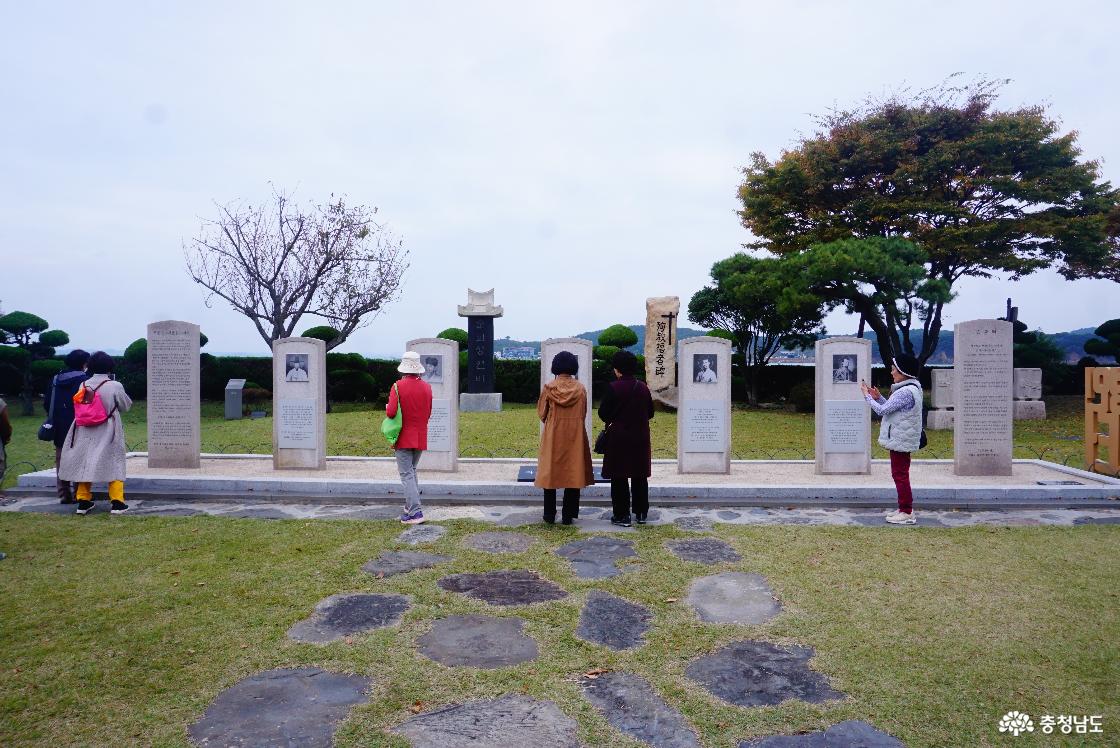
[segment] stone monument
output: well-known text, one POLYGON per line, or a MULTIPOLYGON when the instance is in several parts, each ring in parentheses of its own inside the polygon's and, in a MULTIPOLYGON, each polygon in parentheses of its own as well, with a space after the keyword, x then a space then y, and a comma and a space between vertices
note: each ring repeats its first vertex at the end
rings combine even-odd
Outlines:
POLYGON ((459 346, 456 341, 439 338, 423 338, 409 341, 406 348, 419 354, 426 372, 420 377, 431 386, 433 394, 432 412, 428 425, 428 449, 423 453, 422 463, 425 470, 456 472, 459 450, 459 346))
POLYGON ((871 411, 865 400, 860 387, 861 382, 871 383, 871 341, 865 338, 849 337, 834 337, 816 341, 815 350, 815 468, 817 474, 869 474, 871 462, 871 411))
POLYGON ((273 457, 274 469, 300 468, 307 469, 324 469, 326 458, 325 416, 326 412, 326 383, 325 344, 322 340, 300 337, 292 337, 273 341, 273 457))
POLYGON ((147 325, 147 408, 148 466, 152 468, 179 468, 198 469, 200 464, 200 330, 198 325, 182 321, 160 321, 147 325))
POLYGON ((541 351, 541 387, 556 377, 551 372, 552 360, 556 354, 562 351, 568 351, 575 355, 578 361, 579 369, 577 378, 583 385, 587 393, 588 412, 585 419, 585 424, 589 440, 592 440, 592 410, 593 406, 592 389, 592 355, 593 347, 591 341, 580 338, 552 338, 543 341, 541 351))
POLYGON ((1085 431, 1086 469, 1108 475, 1120 477, 1120 366, 1110 367, 1087 367, 1085 371, 1085 431))
POLYGON ((983 319, 957 323, 954 329, 954 394, 955 412, 954 435, 954 472, 958 475, 1007 476, 1012 474, 1013 323, 1002 320, 983 319))
POLYGON ((678 320, 680 305, 679 297, 673 296, 646 298, 646 316, 644 353, 647 384, 654 399, 674 408, 678 406, 677 338, 678 320))
POLYGON ((503 307, 494 305, 494 289, 484 292, 477 292, 468 288, 468 304, 458 306, 458 316, 467 318, 468 348, 468 364, 467 391, 459 395, 459 407, 463 412, 500 412, 502 408, 502 394, 494 392, 494 319, 503 315, 503 307))
POLYGON ((731 342, 725 339, 699 335, 680 342, 680 376, 677 434, 678 473, 707 473, 730 474, 731 445, 731 342))
POLYGON ((1042 368, 1015 368, 1013 374, 1013 420, 1046 420, 1046 404, 1041 400, 1042 392, 1042 368))
POLYGON ((930 369, 931 381, 931 401, 932 409, 927 413, 926 426, 927 430, 948 430, 953 428, 954 419, 953 368, 948 368, 930 369))
POLYGON ((243 392, 246 381, 245 379, 230 379, 225 387, 224 416, 226 420, 238 420, 242 418, 243 414, 243 392))

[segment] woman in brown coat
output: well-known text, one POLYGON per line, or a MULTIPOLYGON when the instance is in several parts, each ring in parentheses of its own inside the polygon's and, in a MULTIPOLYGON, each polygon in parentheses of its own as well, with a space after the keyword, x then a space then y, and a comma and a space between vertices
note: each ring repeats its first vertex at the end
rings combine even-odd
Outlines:
POLYGON ((575 377, 578 372, 578 360, 574 354, 563 350, 554 357, 550 368, 556 378, 545 385, 538 401, 537 411, 543 426, 535 485, 544 489, 544 522, 555 523, 557 489, 563 489, 562 523, 568 525, 578 516, 580 489, 594 483, 590 450, 585 425, 588 404, 586 390, 575 377))

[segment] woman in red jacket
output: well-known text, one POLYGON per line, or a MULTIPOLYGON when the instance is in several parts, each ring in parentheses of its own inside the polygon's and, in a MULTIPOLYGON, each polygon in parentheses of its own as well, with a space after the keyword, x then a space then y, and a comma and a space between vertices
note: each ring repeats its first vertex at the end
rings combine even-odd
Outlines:
POLYGON ((402 428, 394 446, 398 469, 405 492, 405 506, 400 521, 405 524, 419 524, 425 521, 421 507, 417 473, 417 467, 421 454, 427 447, 427 426, 431 413, 433 396, 431 386, 419 378, 425 371, 418 353, 410 351, 403 355, 398 371, 404 375, 391 390, 385 413, 390 419, 396 416, 398 408, 402 408, 402 428))

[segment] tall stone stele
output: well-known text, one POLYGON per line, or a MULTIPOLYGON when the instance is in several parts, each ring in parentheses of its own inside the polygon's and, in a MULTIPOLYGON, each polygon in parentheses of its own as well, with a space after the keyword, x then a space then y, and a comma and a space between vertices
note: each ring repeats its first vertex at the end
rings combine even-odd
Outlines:
POLYGON ((556 377, 551 372, 552 361, 558 352, 565 351, 570 352, 576 356, 579 368, 577 378, 583 385, 587 394, 588 410, 585 419, 585 427, 590 441, 592 430, 592 371, 593 347, 591 341, 580 338, 551 338, 542 342, 541 355, 541 375, 540 380, 541 388, 556 377))
POLYGON ((683 474, 696 473, 730 474, 731 452, 731 342, 725 339, 706 336, 691 337, 680 343, 680 372, 677 451, 678 472, 683 474))
POLYGON ((160 321, 147 325, 147 412, 148 466, 152 468, 177 468, 198 469, 200 465, 200 327, 192 323, 181 321, 160 321))
POLYGON ((871 411, 862 394, 861 382, 871 382, 871 340, 854 337, 834 337, 817 341, 815 348, 815 466, 816 474, 869 474, 871 467, 871 411))
POLYGON ((468 363, 467 392, 461 393, 459 402, 460 410, 468 412, 500 412, 502 408, 502 394, 494 391, 494 319, 503 315, 503 308, 494 304, 494 288, 481 293, 468 289, 468 304, 458 306, 458 316, 467 318, 468 348, 468 363))
POLYGON ((432 412, 428 424, 427 443, 428 447, 423 456, 423 466, 425 470, 456 472, 459 450, 459 345, 456 341, 440 338, 423 338, 409 341, 406 348, 419 354, 426 373, 422 377, 431 386, 433 394, 432 412))
POLYGON ((326 413, 326 380, 325 343, 321 340, 302 337, 292 337, 273 341, 273 447, 274 469, 325 469, 326 457, 325 417, 326 413))
POLYGON ((678 320, 680 305, 679 297, 672 296, 646 298, 646 324, 645 328, 644 353, 647 384, 654 399, 674 408, 678 406, 679 377, 677 368, 678 320))
POLYGON ((1013 323, 1002 320, 983 319, 957 323, 954 329, 954 473, 965 476, 1008 476, 1012 474, 1013 416, 1013 323))

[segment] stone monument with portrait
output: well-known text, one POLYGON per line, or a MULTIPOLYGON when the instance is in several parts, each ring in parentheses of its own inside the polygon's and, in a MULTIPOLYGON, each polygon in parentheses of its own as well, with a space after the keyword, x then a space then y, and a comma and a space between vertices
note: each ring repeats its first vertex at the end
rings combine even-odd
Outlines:
POLYGON ((871 340, 854 337, 833 337, 817 341, 815 348, 815 468, 817 474, 869 474, 871 466, 871 411, 862 394, 860 382, 871 382, 871 340))
POLYGON ((324 469, 326 460, 326 379, 325 344, 322 340, 300 337, 292 337, 273 341, 273 463, 275 469, 324 469))
POLYGON ((592 437, 592 372, 593 346, 590 341, 582 338, 551 338, 542 342, 541 353, 541 370, 540 383, 542 387, 556 377, 551 372, 552 361, 556 354, 562 351, 566 351, 575 355, 578 362, 579 369, 577 378, 583 385, 587 394, 588 411, 585 420, 585 426, 590 441, 592 437))
POLYGON ((424 371, 420 378, 431 386, 433 395, 432 410, 428 425, 427 443, 429 448, 423 453, 422 466, 424 470, 455 472, 458 466, 459 442, 459 346, 456 341, 440 338, 423 338, 409 341, 406 348, 419 354, 424 371))
POLYGON ((731 342, 725 339, 706 336, 687 338, 679 344, 679 369, 684 376, 680 377, 678 390, 677 457, 679 474, 704 473, 729 474, 731 457, 731 342))

